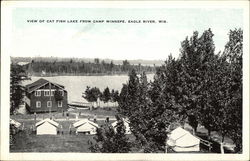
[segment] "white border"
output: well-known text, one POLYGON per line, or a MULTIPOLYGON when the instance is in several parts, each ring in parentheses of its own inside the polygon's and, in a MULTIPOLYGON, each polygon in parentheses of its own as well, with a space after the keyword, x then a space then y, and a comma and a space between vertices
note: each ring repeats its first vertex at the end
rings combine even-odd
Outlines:
POLYGON ((186 2, 182 1, 171 1, 167 2, 163 1, 138 1, 134 2, 128 1, 88 1, 77 1, 73 2, 65 1, 60 2, 58 1, 49 2, 33 1, 18 2, 10 1, 3 1, 1 9, 1 41, 1 96, 1 160, 46 160, 50 159, 57 160, 248 160, 249 158, 249 1, 204 1, 200 2, 196 1, 190 1, 186 2), (243 33, 244 31, 243 64, 243 74, 244 72, 243 80, 243 131, 243 154, 165 154, 107 154, 85 153, 9 153, 9 141, 8 132, 9 126, 8 122, 9 118, 9 112, 8 108, 9 104, 9 85, 10 63, 10 59, 9 55, 11 46, 11 31, 12 9, 18 7, 45 7, 49 8, 53 7, 72 8, 80 8, 80 6, 83 8, 157 8, 244 8, 244 26, 243 33))

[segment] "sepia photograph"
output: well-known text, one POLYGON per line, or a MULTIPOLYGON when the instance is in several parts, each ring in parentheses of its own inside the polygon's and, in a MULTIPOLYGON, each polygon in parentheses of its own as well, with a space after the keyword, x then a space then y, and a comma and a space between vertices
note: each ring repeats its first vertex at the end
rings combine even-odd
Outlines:
POLYGON ((62 2, 53 3, 15 2, 3 3, 3 13, 7 15, 2 27, 1 71, 1 160, 30 160, 42 155, 40 159, 71 160, 84 160, 95 155, 92 159, 98 160, 103 159, 109 160, 107 154, 111 153, 119 159, 124 158, 120 153, 126 154, 126 159, 153 160, 158 158, 166 161, 169 155, 171 160, 182 159, 210 159, 202 156, 210 156, 214 159, 249 160, 249 70, 249 19, 249 1, 237 3, 233 1, 224 3, 208 2, 199 3, 190 1, 186 3, 148 3, 109 2, 93 3, 82 2, 61 4, 62 2), (149 153, 157 156, 145 157, 149 153), (75 154, 76 158, 72 158, 70 154, 75 154))

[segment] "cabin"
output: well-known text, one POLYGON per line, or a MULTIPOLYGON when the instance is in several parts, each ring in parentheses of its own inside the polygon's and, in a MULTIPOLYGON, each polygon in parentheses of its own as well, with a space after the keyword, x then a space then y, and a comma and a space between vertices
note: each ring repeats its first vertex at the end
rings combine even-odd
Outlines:
POLYGON ((54 111, 61 112, 66 111, 68 107, 68 94, 64 87, 64 86, 61 85, 56 83, 53 83, 45 79, 42 78, 30 84, 26 85, 26 94, 24 98, 26 105, 27 110, 32 113, 47 112, 56 112, 54 111))
POLYGON ((89 134, 96 134, 97 130, 98 126, 99 128, 98 124, 94 123, 95 122, 90 121, 87 119, 82 119, 84 120, 80 120, 74 123, 73 126, 75 129, 76 127, 76 134, 80 133, 89 134))
MULTIPOLYGON (((127 119, 123 119, 124 124, 126 132, 124 133, 127 134, 131 134, 130 126, 129 125, 129 121, 127 119)), ((116 132, 117 121, 113 122, 111 125, 114 127, 114 128, 116 132)))
POLYGON ((38 122, 35 124, 36 130, 36 135, 57 135, 58 127, 59 129, 59 124, 56 122, 48 118, 43 120, 42 120, 38 122))
POLYGON ((184 129, 180 127, 179 127, 172 131, 168 137, 167 144, 174 152, 199 152, 200 150, 200 139, 184 129))

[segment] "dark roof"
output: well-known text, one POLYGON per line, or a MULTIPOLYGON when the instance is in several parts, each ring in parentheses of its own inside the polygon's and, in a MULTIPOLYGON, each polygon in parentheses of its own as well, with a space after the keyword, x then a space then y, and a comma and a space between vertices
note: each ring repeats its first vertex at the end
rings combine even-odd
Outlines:
POLYGON ((54 83, 42 78, 40 78, 40 79, 30 84, 26 85, 27 90, 29 93, 33 91, 41 86, 42 86, 48 83, 55 84, 53 85, 59 86, 59 87, 64 89, 64 86, 60 85, 56 83, 54 83))

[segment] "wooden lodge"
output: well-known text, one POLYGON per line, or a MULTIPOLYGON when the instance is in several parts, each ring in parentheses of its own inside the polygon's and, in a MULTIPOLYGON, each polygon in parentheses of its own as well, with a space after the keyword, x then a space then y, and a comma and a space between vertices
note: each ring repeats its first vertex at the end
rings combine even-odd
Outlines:
POLYGON ((42 78, 30 84, 26 85, 26 95, 24 101, 25 99, 26 106, 29 112, 33 113, 36 112, 51 112, 55 111, 62 112, 67 110, 68 106, 68 94, 64 87, 64 86, 54 83, 51 82, 42 78))

